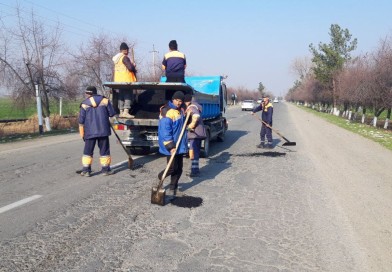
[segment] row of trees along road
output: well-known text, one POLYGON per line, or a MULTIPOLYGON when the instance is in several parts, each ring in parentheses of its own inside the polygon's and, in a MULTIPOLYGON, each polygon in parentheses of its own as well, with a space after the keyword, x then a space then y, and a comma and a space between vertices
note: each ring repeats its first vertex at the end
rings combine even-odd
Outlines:
POLYGON ((338 116, 341 110, 351 119, 351 113, 360 110, 362 111, 362 123, 367 109, 372 109, 374 113, 373 124, 375 126, 378 118, 382 112, 387 111, 387 116, 384 127, 387 128, 390 120, 392 104, 392 41, 390 37, 381 39, 378 47, 374 52, 370 52, 354 57, 351 56, 351 52, 355 50, 357 46, 357 39, 353 39, 348 29, 342 29, 338 24, 332 24, 329 33, 331 40, 329 44, 322 43, 320 42, 317 48, 312 44, 308 45, 313 56, 310 61, 309 58, 297 59, 292 63, 292 68, 299 78, 286 96, 287 100, 300 102, 316 106, 325 111, 329 109, 338 116))
MULTIPOLYGON (((16 7, 15 22, 10 23, 0 16, 0 87, 6 88, 11 94, 16 106, 22 108, 36 96, 35 84, 38 84, 42 103, 42 114, 45 119, 46 127, 50 129, 49 118, 50 114, 49 105, 49 98, 59 99, 60 97, 72 99, 78 98, 88 84, 97 86, 101 93, 108 95, 107 90, 103 89, 102 82, 111 81, 113 68, 112 58, 119 50, 120 42, 127 41, 130 48, 134 48, 136 44, 127 35, 99 34, 92 34, 85 44, 73 44, 72 49, 62 40, 63 34, 60 22, 54 27, 46 26, 33 11, 27 15, 20 7, 16 7)), ((141 60, 135 58, 138 70, 138 80, 158 81, 162 72, 160 63, 147 64, 151 69, 142 69, 141 60)))

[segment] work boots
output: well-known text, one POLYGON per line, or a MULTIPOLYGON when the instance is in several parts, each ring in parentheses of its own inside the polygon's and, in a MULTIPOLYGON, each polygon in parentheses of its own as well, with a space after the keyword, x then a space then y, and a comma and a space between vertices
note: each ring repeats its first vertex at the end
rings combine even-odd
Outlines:
POLYGON ((136 116, 134 116, 130 114, 129 113, 129 109, 124 109, 122 116, 121 115, 121 111, 120 113, 120 117, 130 119, 134 118, 136 116))
POLYGON ((119 118, 123 118, 124 110, 120 110, 119 117, 119 118))

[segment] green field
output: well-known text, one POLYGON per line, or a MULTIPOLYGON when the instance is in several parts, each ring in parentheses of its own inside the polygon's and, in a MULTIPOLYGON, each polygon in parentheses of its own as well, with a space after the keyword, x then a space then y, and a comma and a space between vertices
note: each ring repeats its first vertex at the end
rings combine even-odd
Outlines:
MULTIPOLYGON (((32 100, 24 107, 18 107, 10 98, 6 98, 2 97, 4 98, 0 98, 0 120, 15 119, 20 119, 29 118, 37 114, 36 100, 32 100)), ((79 111, 79 107, 81 100, 79 101, 63 100, 62 105, 62 116, 67 116, 76 115, 79 111)), ((51 115, 60 114, 60 106, 59 101, 54 100, 50 100, 50 107, 51 115)))

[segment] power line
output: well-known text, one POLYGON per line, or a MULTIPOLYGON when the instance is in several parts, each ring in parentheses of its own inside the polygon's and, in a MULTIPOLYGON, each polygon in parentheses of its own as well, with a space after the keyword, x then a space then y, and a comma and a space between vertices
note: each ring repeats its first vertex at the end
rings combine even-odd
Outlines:
MULTIPOLYGON (((50 21, 55 23, 59 23, 62 26, 85 33, 91 34, 92 35, 93 33, 87 30, 63 23, 58 20, 51 19, 40 15, 38 13, 34 13, 34 16, 45 20, 46 21, 50 21)), ((17 7, 13 7, 9 5, 2 3, 0 3, 0 5, 6 6, 6 7, 15 11, 17 11, 18 9, 17 7)), ((73 34, 83 36, 83 34, 74 32, 68 29, 65 29, 63 30, 73 34)), ((28 11, 22 8, 19 8, 20 13, 21 12, 26 14, 30 14, 30 11, 28 11)), ((6 15, 17 18, 18 15, 17 14, 13 14, 5 13, 6 15)), ((49 26, 54 27, 53 25, 48 24, 49 26)))
POLYGON ((30 1, 26 0, 23 1, 26 2, 27 2, 33 5, 33 6, 37 6, 44 9, 54 13, 71 19, 85 24, 88 25, 92 26, 98 29, 102 29, 102 28, 85 21, 79 19, 75 17, 70 16, 65 14, 51 9, 46 7, 30 1))

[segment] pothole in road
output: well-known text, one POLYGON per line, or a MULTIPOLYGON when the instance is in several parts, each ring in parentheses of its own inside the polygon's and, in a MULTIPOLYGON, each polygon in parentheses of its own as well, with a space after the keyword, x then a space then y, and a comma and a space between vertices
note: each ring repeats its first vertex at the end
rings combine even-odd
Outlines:
POLYGON ((171 204, 178 207, 185 208, 196 208, 202 205, 203 201, 203 199, 199 197, 187 196, 181 196, 183 197, 178 197, 171 201, 171 204))
POLYGON ((242 157, 259 157, 263 156, 270 157, 279 157, 284 156, 287 154, 285 153, 279 152, 275 152, 269 151, 271 152, 261 152, 251 153, 237 154, 233 154, 233 156, 242 157))

